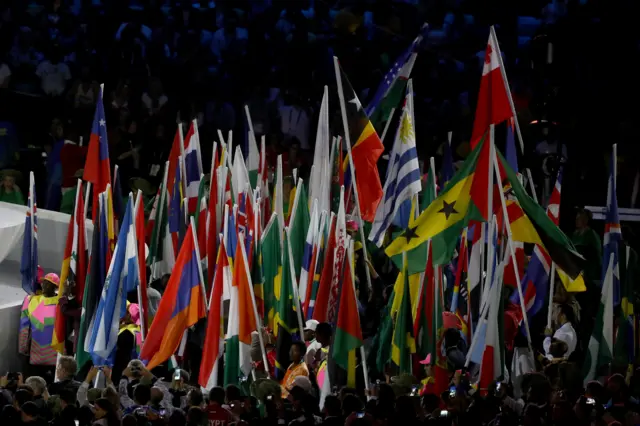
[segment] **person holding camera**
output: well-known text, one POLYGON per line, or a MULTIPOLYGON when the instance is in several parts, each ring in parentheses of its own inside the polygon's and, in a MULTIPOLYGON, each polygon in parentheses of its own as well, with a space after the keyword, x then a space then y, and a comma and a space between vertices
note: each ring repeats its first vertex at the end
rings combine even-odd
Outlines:
POLYGON ((160 417, 161 413, 156 410, 150 405, 152 394, 152 386, 162 392, 164 396, 161 405, 164 410, 161 414, 169 417, 173 408, 171 395, 164 385, 158 380, 153 375, 144 365, 140 360, 132 360, 123 372, 123 377, 120 381, 119 386, 120 401, 123 408, 123 415, 132 414, 141 415, 142 412, 146 413, 148 419, 160 417), (129 396, 128 391, 130 382, 137 382, 133 387, 133 399, 129 396))

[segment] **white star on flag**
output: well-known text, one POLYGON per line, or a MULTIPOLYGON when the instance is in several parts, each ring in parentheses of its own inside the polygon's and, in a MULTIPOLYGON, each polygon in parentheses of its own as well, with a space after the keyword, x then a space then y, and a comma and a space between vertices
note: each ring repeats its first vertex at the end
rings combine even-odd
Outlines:
POLYGON ((356 110, 359 111, 362 107, 362 106, 357 96, 348 102, 353 104, 356 106, 356 110))

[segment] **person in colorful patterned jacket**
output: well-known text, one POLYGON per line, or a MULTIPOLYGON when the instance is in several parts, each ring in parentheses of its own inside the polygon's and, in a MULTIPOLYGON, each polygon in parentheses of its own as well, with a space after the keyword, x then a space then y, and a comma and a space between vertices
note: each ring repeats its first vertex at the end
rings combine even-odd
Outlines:
POLYGON ((29 356, 30 365, 52 367, 56 366, 57 353, 51 346, 54 328, 58 296, 56 292, 59 285, 59 277, 54 273, 49 273, 41 280, 42 293, 26 296, 23 303, 21 314, 19 338, 19 351, 22 355, 29 356))

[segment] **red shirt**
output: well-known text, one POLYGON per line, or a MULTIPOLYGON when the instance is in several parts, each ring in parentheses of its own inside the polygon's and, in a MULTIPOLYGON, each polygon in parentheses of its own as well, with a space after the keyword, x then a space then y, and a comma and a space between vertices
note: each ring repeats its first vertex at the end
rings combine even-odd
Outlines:
POLYGON ((65 141, 65 143, 60 152, 60 158, 62 169, 62 188, 76 187, 78 178, 74 176, 77 171, 84 168, 88 147, 80 147, 79 145, 65 141))
POLYGON ((233 417, 231 413, 216 403, 210 403, 206 408, 206 412, 209 426, 227 426, 233 422, 233 417))

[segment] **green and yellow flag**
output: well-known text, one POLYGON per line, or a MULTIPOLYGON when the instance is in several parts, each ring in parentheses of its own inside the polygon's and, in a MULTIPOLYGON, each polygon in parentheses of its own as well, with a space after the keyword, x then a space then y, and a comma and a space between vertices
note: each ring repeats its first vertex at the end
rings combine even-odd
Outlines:
POLYGON ((412 316, 409 284, 406 261, 403 268, 404 274, 404 289, 401 302, 400 307, 396 316, 394 332, 393 331, 391 358, 394 363, 398 366, 401 374, 406 373, 411 374, 411 354, 416 352, 415 340, 413 334, 413 320, 412 316))
MULTIPOLYGON (((478 194, 472 191, 476 169, 482 148, 485 143, 484 138, 471 153, 461 168, 451 180, 445 189, 421 214, 416 221, 389 245, 385 251, 388 256, 394 256, 406 251, 413 250, 428 240, 438 238, 445 247, 455 247, 455 243, 462 230, 470 220, 485 221, 476 204, 486 205, 487 189, 478 194)), ((434 241, 434 257, 438 256, 438 251, 434 241)), ((453 254, 453 250, 446 250, 447 253, 453 254)))

